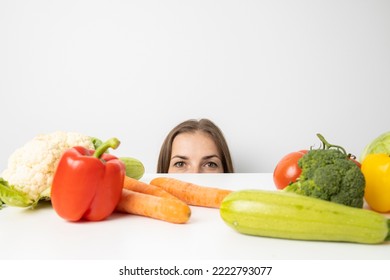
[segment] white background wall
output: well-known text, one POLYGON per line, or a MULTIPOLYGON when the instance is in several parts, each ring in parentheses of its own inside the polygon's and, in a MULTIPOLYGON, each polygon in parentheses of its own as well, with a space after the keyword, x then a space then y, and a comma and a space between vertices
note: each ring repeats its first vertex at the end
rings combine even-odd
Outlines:
POLYGON ((277 161, 286 153, 319 144, 315 134, 319 131, 331 142, 343 145, 349 152, 359 155, 366 144, 381 133, 389 130, 390 78, 390 0, 343 0, 331 1, 293 0, 186 1, 180 0, 104 1, 0 0, 0 87, 1 103, 0 170, 6 167, 8 157, 13 151, 37 134, 60 130, 75 131, 105 139, 116 135, 123 143, 114 154, 133 156, 143 160, 147 172, 154 172, 161 143, 170 129, 184 119, 207 117, 216 122, 224 132, 230 146, 237 172, 272 172, 277 161))

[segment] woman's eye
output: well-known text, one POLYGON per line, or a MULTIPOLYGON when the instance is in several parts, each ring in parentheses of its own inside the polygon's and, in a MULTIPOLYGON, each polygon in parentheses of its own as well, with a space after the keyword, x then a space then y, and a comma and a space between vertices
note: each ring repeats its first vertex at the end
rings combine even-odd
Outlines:
POLYGON ((180 168, 184 167, 185 163, 181 161, 174 163, 174 166, 178 168, 180 168))
POLYGON ((214 162, 209 162, 205 164, 207 165, 206 166, 209 168, 218 168, 218 165, 214 162))

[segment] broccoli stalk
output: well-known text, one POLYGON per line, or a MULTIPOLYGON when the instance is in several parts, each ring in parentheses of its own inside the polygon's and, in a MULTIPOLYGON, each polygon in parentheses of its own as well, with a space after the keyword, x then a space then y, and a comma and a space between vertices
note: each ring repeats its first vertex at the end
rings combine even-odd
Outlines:
POLYGON ((323 145, 318 149, 312 149, 297 162, 302 171, 301 175, 296 182, 292 183, 283 190, 296 193, 358 208, 363 208, 365 181, 364 176, 357 164, 351 160, 351 155, 347 153, 343 147, 337 145, 329 144, 321 134, 317 134, 323 145))

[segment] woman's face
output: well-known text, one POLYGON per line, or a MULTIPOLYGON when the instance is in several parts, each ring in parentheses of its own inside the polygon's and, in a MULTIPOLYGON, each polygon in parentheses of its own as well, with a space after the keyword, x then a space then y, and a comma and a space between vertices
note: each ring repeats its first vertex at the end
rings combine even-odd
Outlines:
POLYGON ((203 132, 198 131, 196 132, 191 132, 178 134, 174 139, 172 145, 172 151, 168 173, 222 173, 224 172, 221 159, 221 156, 218 151, 217 147, 211 137, 207 134, 203 132))

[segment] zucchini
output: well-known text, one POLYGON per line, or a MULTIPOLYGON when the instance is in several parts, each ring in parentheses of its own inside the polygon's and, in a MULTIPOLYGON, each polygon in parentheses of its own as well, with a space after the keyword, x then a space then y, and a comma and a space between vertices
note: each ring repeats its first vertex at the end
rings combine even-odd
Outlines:
POLYGON ((369 210, 342 205, 332 202, 293 193, 278 191, 252 190, 243 190, 230 193, 221 203, 220 214, 225 223, 240 233, 251 235, 278 238, 302 240, 332 241, 376 244, 390 240, 389 230, 390 226, 389 219, 379 213, 369 210))
MULTIPOLYGON (((142 162, 139 160, 135 158, 131 157, 120 157, 119 160, 123 162, 125 166, 126 172, 125 170, 126 176, 139 180, 137 179, 141 179, 145 172, 145 168, 142 162)), ((100 140, 101 139, 95 137, 91 137, 91 141, 93 144, 95 149, 96 149, 104 143, 100 140)), ((108 153, 108 151, 105 152, 108 153)))
POLYGON ((129 157, 120 157, 119 159, 125 164, 126 170, 126 176, 139 180, 137 179, 141 179, 145 172, 145 169, 143 163, 139 160, 135 158, 129 157))

